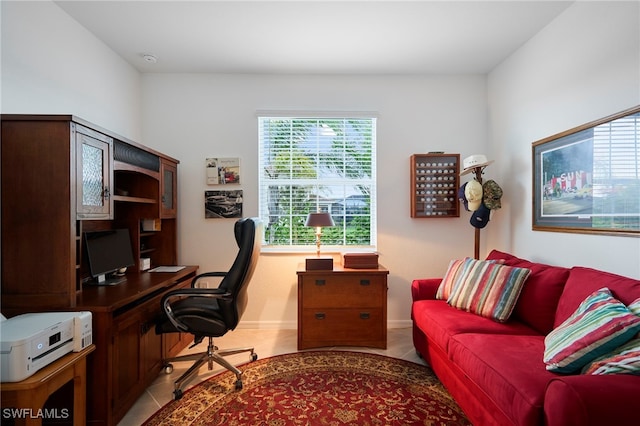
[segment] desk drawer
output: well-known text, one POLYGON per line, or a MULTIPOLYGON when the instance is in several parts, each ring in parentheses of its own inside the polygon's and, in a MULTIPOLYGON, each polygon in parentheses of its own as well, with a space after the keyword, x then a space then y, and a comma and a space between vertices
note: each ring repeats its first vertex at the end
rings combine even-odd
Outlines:
POLYGON ((300 302, 304 308, 323 307, 329 306, 333 308, 372 307, 380 307, 386 299, 386 281, 385 277, 371 275, 373 276, 345 277, 347 276, 330 276, 325 278, 315 277, 304 277, 302 284, 302 299, 300 302))
POLYGON ((384 322, 382 309, 377 308, 371 309, 331 309, 304 309, 301 318, 302 323, 301 332, 302 347, 336 346, 343 345, 356 346, 363 345, 377 347, 386 347, 386 326, 384 322))

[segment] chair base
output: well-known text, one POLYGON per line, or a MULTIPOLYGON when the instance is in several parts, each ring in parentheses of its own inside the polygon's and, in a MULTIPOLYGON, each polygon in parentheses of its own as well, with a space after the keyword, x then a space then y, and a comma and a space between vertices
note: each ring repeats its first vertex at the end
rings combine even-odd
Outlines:
POLYGON ((246 352, 250 352, 251 361, 255 361, 258 357, 253 347, 237 348, 233 349, 219 350, 213 343, 213 338, 209 336, 208 341, 207 351, 193 354, 184 355, 164 360, 165 373, 170 374, 173 370, 172 362, 191 361, 195 360, 194 364, 174 382, 174 399, 177 400, 181 398, 183 394, 183 385, 194 376, 205 362, 208 364, 208 370, 212 370, 215 362, 230 371, 236 375, 236 380, 235 387, 237 390, 242 389, 242 372, 237 368, 228 362, 224 357, 227 356, 246 352))

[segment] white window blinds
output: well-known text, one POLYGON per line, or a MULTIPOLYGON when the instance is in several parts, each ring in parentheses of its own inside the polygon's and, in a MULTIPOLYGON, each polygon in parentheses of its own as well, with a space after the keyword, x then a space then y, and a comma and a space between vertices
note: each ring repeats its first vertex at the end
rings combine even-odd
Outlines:
POLYGON ((329 212, 332 216, 336 226, 322 229, 322 244, 324 248, 364 247, 376 247, 376 164, 376 119, 372 117, 323 117, 259 116, 259 215, 265 225, 264 240, 265 246, 294 249, 299 248, 312 248, 315 240, 314 229, 303 226, 309 212, 329 212))

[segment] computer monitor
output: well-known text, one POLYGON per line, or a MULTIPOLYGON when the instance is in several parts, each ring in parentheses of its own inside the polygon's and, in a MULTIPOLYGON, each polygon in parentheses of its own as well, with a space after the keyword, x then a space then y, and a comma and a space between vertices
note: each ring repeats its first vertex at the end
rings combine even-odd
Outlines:
POLYGON ((114 230, 85 232, 84 239, 91 276, 95 279, 90 284, 101 285, 114 285, 126 281, 126 277, 113 274, 122 268, 135 265, 132 249, 131 242, 128 229, 112 229, 114 230))

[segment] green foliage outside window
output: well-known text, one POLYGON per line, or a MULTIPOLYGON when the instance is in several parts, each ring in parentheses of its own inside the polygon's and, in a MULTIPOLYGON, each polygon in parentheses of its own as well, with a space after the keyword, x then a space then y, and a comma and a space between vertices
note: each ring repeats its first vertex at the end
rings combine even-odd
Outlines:
POLYGON ((341 119, 278 118, 264 117, 260 120, 260 214, 265 224, 265 244, 276 246, 312 246, 315 240, 315 229, 304 226, 308 212, 330 211, 336 226, 322 229, 322 245, 345 246, 375 246, 375 217, 372 213, 375 202, 375 119, 346 118, 341 119))

